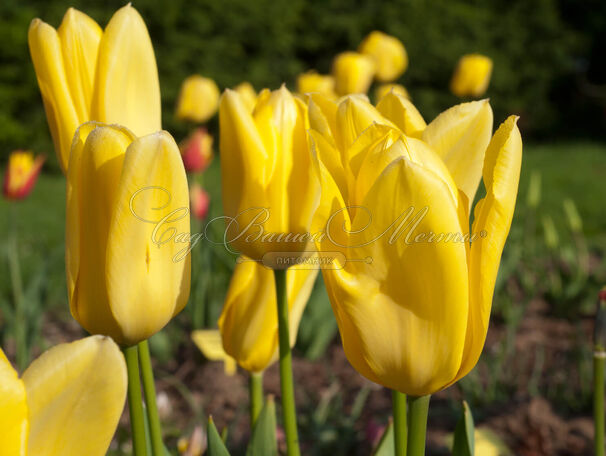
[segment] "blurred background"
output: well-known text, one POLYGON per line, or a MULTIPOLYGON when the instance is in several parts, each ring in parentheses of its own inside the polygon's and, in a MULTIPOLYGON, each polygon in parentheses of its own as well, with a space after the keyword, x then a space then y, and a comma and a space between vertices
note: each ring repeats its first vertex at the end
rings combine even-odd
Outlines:
MULTIPOLYGON (((516 216, 501 265, 488 341, 478 367, 464 381, 435 397, 430 418, 430 454, 446 454, 446 434, 453 429, 461 397, 470 401, 478 426, 489 429, 517 455, 591 455, 591 336, 597 291, 606 281, 606 58, 606 2, 597 0, 473 1, 233 0, 165 1, 140 0, 133 3, 148 25, 156 53, 162 93, 164 127, 180 142, 193 127, 176 119, 175 108, 180 85, 187 76, 196 73, 215 80, 221 90, 249 80, 256 90, 279 87, 283 82, 293 91, 297 75, 311 69, 329 74, 333 57, 339 52, 356 49, 366 34, 377 29, 401 39, 409 55, 409 68, 400 79, 427 122, 445 109, 462 101, 448 91, 449 81, 460 55, 478 52, 494 59, 492 78, 487 93, 495 114, 495 127, 510 114, 518 114, 525 147, 516 216)), ((80 9, 104 26, 123 1, 3 0, 0 4, 0 168, 14 149, 30 149, 49 158, 33 194, 17 207, 0 200, 0 342, 10 356, 14 353, 11 311, 12 295, 9 277, 10 246, 5 241, 12 223, 19 234, 20 261, 30 326, 28 338, 34 356, 50 345, 79 337, 83 332, 68 314, 64 270, 64 180, 56 160, 27 44, 29 22, 37 16, 57 28, 68 6, 80 9)), ((227 378, 220 363, 207 362, 188 337, 192 329, 215 327, 235 260, 220 246, 200 242, 194 251, 193 293, 186 311, 151 341, 158 366, 160 395, 166 399, 162 410, 172 444, 196 431, 204 414, 212 413, 219 427, 227 426, 231 447, 237 448, 247 442, 246 377, 242 372, 227 378)), ((304 454, 368 454, 391 409, 389 393, 363 380, 346 362, 320 277, 303 319, 297 344, 295 370, 304 454)), ((210 198, 209 219, 221 214, 219 161, 217 155, 202 179, 210 198)), ((279 393, 279 382, 275 365, 265 377, 268 392, 279 393)), ((116 454, 125 454, 126 429, 112 446, 116 454)), ((206 125, 217 140, 217 116, 206 125)), ((205 222, 197 222, 192 230, 202 231, 205 222)))

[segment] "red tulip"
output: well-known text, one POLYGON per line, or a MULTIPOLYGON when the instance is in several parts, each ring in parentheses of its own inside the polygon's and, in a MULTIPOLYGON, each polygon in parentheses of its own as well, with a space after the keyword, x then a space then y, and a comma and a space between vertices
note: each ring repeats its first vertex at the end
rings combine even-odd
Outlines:
POLYGON ((6 198, 10 200, 21 200, 28 196, 34 186, 42 166, 45 160, 45 156, 39 156, 34 159, 33 154, 29 151, 17 150, 11 153, 5 173, 3 185, 3 193, 6 198))
POLYGON ((194 217, 200 220, 204 220, 209 210, 210 196, 199 184, 195 183, 190 187, 190 198, 191 212, 194 217))
POLYGON ((180 144, 180 148, 185 168, 189 172, 197 173, 203 171, 208 167, 212 160, 213 154, 212 147, 213 141, 213 137, 209 134, 205 128, 198 128, 193 131, 187 139, 180 144))

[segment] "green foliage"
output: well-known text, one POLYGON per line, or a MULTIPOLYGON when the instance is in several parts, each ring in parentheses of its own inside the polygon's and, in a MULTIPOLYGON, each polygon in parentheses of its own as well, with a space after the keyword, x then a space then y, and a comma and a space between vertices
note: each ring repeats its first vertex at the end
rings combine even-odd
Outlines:
POLYGON ((208 420, 207 431, 207 435, 208 443, 207 452, 208 456, 230 456, 228 451, 223 440, 219 434, 211 416, 208 420))
POLYGON ((470 409, 467 403, 463 400, 463 408, 461 416, 456 426, 452 451, 452 456, 474 456, 475 452, 475 444, 474 440, 475 434, 474 420, 470 409))
MULTIPOLYGON (((368 32, 378 28, 403 40, 409 54, 411 65, 400 81, 406 85, 423 114, 429 119, 459 100, 448 92, 448 83, 457 59, 464 53, 481 52, 493 57, 495 64, 493 78, 488 92, 499 122, 509 113, 520 113, 523 131, 546 133, 562 126, 564 113, 558 107, 554 92, 560 92, 563 82, 572 79, 574 53, 591 46, 591 35, 583 40, 565 24, 558 0, 473 2, 468 0, 404 1, 296 0, 284 1, 262 0, 227 0, 220 2, 209 0, 160 2, 156 0, 137 0, 134 4, 147 23, 154 43, 161 81, 165 128, 181 138, 188 127, 175 121, 173 110, 181 81, 193 72, 214 78, 222 89, 248 79, 256 88, 277 87, 284 81, 292 88, 297 73, 313 68, 328 73, 334 55, 344 50, 355 49, 368 32)), ((101 4, 82 0, 3 0, 0 8, 0 159, 13 148, 29 148, 53 156, 50 137, 27 46, 28 23, 36 16, 57 27, 69 5, 85 11, 104 26, 116 9, 124 5, 122 0, 110 0, 101 4)), ((572 84, 567 84, 568 95, 575 90, 572 84)), ((599 27, 591 28, 597 35, 599 27)))
POLYGON ((276 417, 275 404, 273 399, 270 395, 267 399, 254 425, 250 442, 247 449, 246 456, 278 456, 278 451, 276 433, 276 417))

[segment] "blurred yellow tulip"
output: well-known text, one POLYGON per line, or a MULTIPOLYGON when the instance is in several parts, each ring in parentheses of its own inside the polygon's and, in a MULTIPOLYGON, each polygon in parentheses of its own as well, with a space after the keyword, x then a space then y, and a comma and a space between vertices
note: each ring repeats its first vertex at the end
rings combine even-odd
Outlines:
POLYGON ((320 199, 320 184, 311 163, 312 159, 307 146, 307 111, 304 102, 292 96, 286 87, 274 91, 264 90, 259 95, 253 113, 249 112, 240 95, 233 90, 226 90, 222 98, 220 108, 220 143, 223 207, 227 222, 226 240, 242 253, 256 260, 261 260, 267 252, 288 252, 295 256, 302 255, 313 242, 309 232, 312 220, 320 199))
POLYGON ((383 84, 377 86, 375 90, 375 102, 378 103, 386 95, 391 92, 402 96, 409 101, 411 98, 409 93, 405 87, 399 84, 387 83, 383 84))
POLYGON ((161 107, 158 75, 152 44, 145 24, 139 13, 129 4, 114 13, 104 32, 95 21, 83 13, 72 8, 68 9, 58 30, 38 19, 32 21, 28 34, 29 47, 57 156, 62 169, 66 174, 72 138, 78 126, 87 121, 93 120, 124 125, 140 136, 152 133, 161 129, 161 107))
POLYGON ((243 102, 250 112, 252 112, 255 106, 257 98, 257 94, 253 86, 248 82, 243 82, 232 89, 239 94, 243 102))
POLYGON ((338 95, 343 95, 359 93, 363 94, 367 93, 375 74, 375 64, 372 58, 360 53, 348 51, 337 55, 333 61, 332 74, 335 80, 335 89, 338 95))
POLYGON ((8 164, 5 171, 3 186, 3 193, 4 197, 10 200, 20 200, 26 198, 33 189, 43 164, 45 160, 44 156, 39 155, 35 159, 31 151, 17 150, 10 153, 8 164))
POLYGON ((453 94, 459 97, 481 97, 486 91, 490 81, 493 65, 492 60, 488 57, 478 54, 470 54, 461 57, 456 67, 450 83, 450 88, 453 94))
MULTIPOLYGON (((264 370, 278 359, 278 331, 277 308, 274 274, 271 270, 247 258, 242 255, 234 271, 219 322, 223 343, 226 352, 235 358, 239 365, 250 372, 258 373, 264 370)), ((293 347, 296 340, 300 320, 313 288, 319 269, 308 269, 298 266, 293 266, 287 270, 287 288, 289 311, 289 323, 290 343, 293 347)))
MULTIPOLYGON (((311 119, 311 142, 322 179, 322 201, 315 219, 326 221, 322 228, 326 235, 317 245, 321 251, 341 251, 349 260, 341 270, 323 270, 323 275, 340 330, 345 352, 352 365, 364 376, 385 386, 413 396, 430 394, 453 383, 468 373, 476 363, 483 347, 500 258, 513 216, 521 163, 522 143, 515 116, 508 117, 491 139, 492 113, 487 101, 462 104, 442 113, 422 133, 422 140, 408 136, 368 103, 356 97, 343 99, 337 107, 333 144, 327 135, 313 126, 323 124, 311 119), (469 232, 469 208, 482 174, 487 194, 476 206, 473 224, 469 232), (477 161, 483 164, 478 173, 477 161), (340 162, 329 159, 340 156, 340 162)), ((394 103, 387 114, 397 113, 398 105, 394 103)))
POLYGON ((132 345, 148 338, 167 324, 169 320, 185 306, 189 294, 190 278, 189 246, 190 242, 189 194, 186 176, 179 150, 172 137, 165 131, 137 138, 127 128, 90 122, 83 125, 76 132, 68 169, 67 184, 66 259, 68 294, 72 315, 89 333, 109 335, 122 345, 132 345))
POLYGON ((193 331, 191 337, 198 348, 207 359, 214 361, 224 361, 224 371, 226 375, 233 375, 237 372, 236 360, 224 351, 221 334, 217 329, 214 330, 197 330, 193 331))
POLYGON ((218 108, 220 93, 216 84, 212 79, 203 77, 199 75, 192 75, 185 79, 181 86, 177 106, 176 115, 178 119, 201 123, 205 122, 215 115, 218 108))
POLYGON ((91 336, 74 342, 57 345, 44 353, 27 368, 20 379, 1 349, 0 352, 0 451, 0 456, 54 456, 75 455, 102 456, 106 454, 124 407, 127 387, 127 373, 124 358, 118 347, 109 337, 91 336))
POLYGON ((383 82, 389 82, 395 80, 404 73, 408 65, 408 58, 406 50, 401 41, 394 37, 379 31, 373 31, 366 37, 360 45, 358 51, 363 54, 370 56, 375 61, 376 67, 376 80, 383 82))
POLYGON ((297 92, 301 94, 312 93, 321 93, 327 96, 336 98, 335 89, 335 81, 333 76, 319 74, 313 70, 302 74, 297 77, 297 92))

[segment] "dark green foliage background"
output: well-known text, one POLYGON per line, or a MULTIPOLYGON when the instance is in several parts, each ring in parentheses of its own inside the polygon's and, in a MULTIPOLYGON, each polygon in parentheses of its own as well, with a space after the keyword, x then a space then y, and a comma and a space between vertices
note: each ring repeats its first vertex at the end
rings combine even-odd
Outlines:
MULTIPOLYGON (((602 53, 605 41, 606 3, 595 0, 576 2, 569 0, 423 1, 277 0, 174 0, 170 1, 138 0, 133 3, 148 25, 156 51, 161 81, 164 111, 164 126, 179 137, 188 129, 174 120, 173 110, 180 82, 189 74, 197 72, 215 79, 222 89, 248 79, 256 88, 277 87, 284 81, 292 88, 296 74, 311 68, 328 73, 332 57, 341 50, 354 49, 369 31, 379 29, 398 37, 406 44, 411 65, 400 81, 407 86, 424 116, 429 119, 458 100, 448 92, 448 82, 454 65, 460 55, 470 52, 482 52, 494 58, 495 70, 488 94, 495 111, 495 122, 501 122, 509 112, 520 114, 525 137, 599 136, 605 126, 606 89, 599 84, 606 82, 602 53)), ((32 18, 39 17, 57 27, 67 7, 73 6, 89 14, 103 26, 123 1, 37 0, 3 0, 0 5, 0 154, 3 158, 13 148, 31 148, 54 156, 27 46, 27 28, 32 18)))

